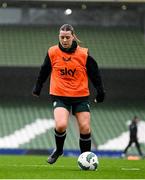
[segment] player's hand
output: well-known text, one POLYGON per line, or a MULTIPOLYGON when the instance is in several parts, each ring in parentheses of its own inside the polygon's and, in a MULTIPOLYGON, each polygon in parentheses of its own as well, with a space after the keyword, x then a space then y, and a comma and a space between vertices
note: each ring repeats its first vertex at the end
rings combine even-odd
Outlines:
POLYGON ((36 97, 39 97, 40 95, 40 91, 41 93, 42 86, 38 84, 36 84, 33 89, 32 91, 32 95, 36 97))
POLYGON ((97 95, 94 101, 94 102, 99 103, 103 102, 105 97, 105 91, 98 91, 97 95))
POLYGON ((38 97, 40 96, 32 92, 32 96, 37 97, 38 97))

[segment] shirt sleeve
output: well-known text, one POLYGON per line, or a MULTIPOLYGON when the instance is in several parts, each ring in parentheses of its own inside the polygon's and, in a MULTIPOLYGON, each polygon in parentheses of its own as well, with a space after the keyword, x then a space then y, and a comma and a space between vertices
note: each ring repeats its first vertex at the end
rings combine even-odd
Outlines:
POLYGON ((36 83, 33 88, 32 92, 33 96, 36 95, 34 96, 39 96, 41 92, 41 90, 43 86, 43 84, 47 79, 51 72, 51 64, 50 59, 48 55, 49 54, 47 54, 41 67, 38 75, 36 83))
POLYGON ((42 65, 41 66, 40 70, 38 75, 37 82, 41 87, 43 84, 47 79, 51 72, 52 66, 51 68, 51 63, 48 53, 47 54, 42 65))
POLYGON ((91 81, 96 89, 97 89, 97 92, 103 92, 104 90, 103 84, 101 76, 97 62, 89 55, 88 56, 86 65, 87 71, 88 76, 91 81))

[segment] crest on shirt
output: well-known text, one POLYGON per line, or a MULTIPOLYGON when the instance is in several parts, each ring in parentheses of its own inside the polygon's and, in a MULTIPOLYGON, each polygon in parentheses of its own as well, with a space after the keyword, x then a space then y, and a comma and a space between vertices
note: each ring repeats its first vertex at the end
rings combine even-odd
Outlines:
POLYGON ((61 58, 65 61, 71 61, 71 57, 67 58, 63 57, 61 58))

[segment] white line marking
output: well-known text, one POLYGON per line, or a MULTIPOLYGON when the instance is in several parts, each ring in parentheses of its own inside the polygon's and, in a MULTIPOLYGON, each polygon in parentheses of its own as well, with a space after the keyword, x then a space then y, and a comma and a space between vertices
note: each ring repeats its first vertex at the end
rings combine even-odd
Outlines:
POLYGON ((132 171, 139 171, 141 169, 139 168, 121 168, 121 170, 132 171))
MULTIPOLYGON (((5 167, 45 167, 50 168, 50 167, 54 168, 55 167, 64 168, 65 166, 64 165, 54 166, 49 164, 47 165, 43 165, 29 164, 22 165, 14 164, 9 164, 5 165, 0 165, 1 168, 2 166, 5 167)), ((68 166, 71 168, 75 168, 77 166, 68 166)))

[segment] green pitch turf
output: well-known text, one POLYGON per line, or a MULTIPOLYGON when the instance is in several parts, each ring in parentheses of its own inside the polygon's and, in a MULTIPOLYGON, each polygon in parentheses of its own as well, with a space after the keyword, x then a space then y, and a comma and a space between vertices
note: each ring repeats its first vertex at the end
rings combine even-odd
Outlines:
POLYGON ((3 179, 144 179, 145 177, 145 160, 137 160, 131 161, 124 159, 103 158, 99 158, 100 165, 97 171, 86 171, 80 170, 77 166, 77 158, 71 157, 63 157, 59 158, 57 162, 53 165, 50 165, 46 163, 47 156, 32 156, 28 155, 24 156, 7 156, 3 155, 5 156, 0 156, 0 178, 3 179))

